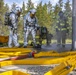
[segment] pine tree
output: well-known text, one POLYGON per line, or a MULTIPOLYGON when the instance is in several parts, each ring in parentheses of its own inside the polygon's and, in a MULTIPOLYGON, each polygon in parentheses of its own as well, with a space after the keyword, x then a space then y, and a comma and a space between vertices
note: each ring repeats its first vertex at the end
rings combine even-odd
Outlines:
POLYGON ((5 4, 5 12, 9 12, 9 8, 8 4, 5 4))
POLYGON ((25 9, 25 3, 23 1, 22 10, 22 16, 24 16, 26 12, 25 9))
MULTIPOLYGON (((8 30, 8 26, 5 26, 4 23, 3 23, 2 27, 3 25, 2 30, 2 32, 4 36, 8 35, 8 30), (5 32, 6 30, 7 32, 5 32)), ((5 18, 6 17, 4 17, 6 12, 9 12, 9 8, 8 4, 5 4, 3 8, 4 10, 4 15, 2 16, 3 18, 3 22, 4 22, 5 18)))
POLYGON ((66 0, 68 1, 66 2, 64 7, 65 9, 65 14, 71 17, 72 15, 72 11, 71 7, 70 0, 66 0))
POLYGON ((46 2, 43 6, 41 1, 37 7, 37 13, 36 13, 38 20, 38 22, 40 26, 44 26, 48 28, 49 30, 51 23, 51 17, 49 13, 48 14, 47 6, 46 2))
POLYGON ((66 17, 67 17, 69 25, 69 32, 70 36, 68 37, 73 38, 71 37, 72 33, 72 11, 71 7, 70 0, 66 0, 68 1, 66 2, 64 7, 65 9, 65 11, 64 12, 66 17))
POLYGON ((0 0, 0 34, 1 34, 5 33, 3 31, 4 19, 5 9, 4 4, 4 0, 0 0))
POLYGON ((56 30, 55 32, 56 28, 55 30, 56 24, 56 23, 59 11, 60 11, 61 7, 58 7, 61 5, 59 3, 61 2, 58 3, 56 4, 53 9, 52 17, 53 17, 52 21, 52 25, 51 29, 54 36, 56 39, 55 35, 56 37, 56 30))
POLYGON ((63 7, 63 0, 59 0, 58 5, 60 9, 61 11, 63 7))
POLYGON ((49 13, 48 14, 50 23, 48 27, 48 31, 52 33, 53 35, 55 32, 55 27, 54 29, 55 21, 55 16, 54 9, 55 9, 50 1, 49 1, 47 5, 47 6, 49 9, 49 13))
POLYGON ((17 4, 15 3, 13 3, 11 7, 11 10, 15 9, 15 8, 17 4))
POLYGON ((54 8, 54 12, 55 16, 57 16, 60 10, 60 8, 57 3, 54 8))
POLYGON ((3 20, 4 10, 4 1, 2 0, 0 0, 0 24, 3 24, 3 20))
POLYGON ((31 0, 28 0, 27 7, 27 13, 30 9, 34 8, 34 5, 31 0))
POLYGON ((36 16, 37 16, 39 25, 42 25, 42 13, 43 15, 42 11, 43 7, 42 9, 42 2, 41 2, 37 5, 37 9, 36 16))
POLYGON ((52 5, 50 1, 49 1, 47 5, 47 10, 48 14, 52 13, 52 5))

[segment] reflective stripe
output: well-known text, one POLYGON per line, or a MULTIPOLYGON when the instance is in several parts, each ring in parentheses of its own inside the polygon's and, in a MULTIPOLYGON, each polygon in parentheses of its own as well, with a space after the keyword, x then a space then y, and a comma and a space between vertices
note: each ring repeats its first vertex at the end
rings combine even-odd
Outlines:
POLYGON ((70 23, 68 21, 65 23, 70 23))
POLYGON ((60 31, 66 30, 66 28, 59 29, 58 27, 58 30, 62 30, 60 31))
POLYGON ((39 38, 39 36, 36 36, 36 38, 39 38))
POLYGON ((66 28, 62 28, 61 30, 66 30, 66 28))
POLYGON ((62 23, 59 24, 62 26, 64 26, 64 24, 62 23))
POLYGON ((56 22, 59 23, 59 21, 56 22))
POLYGON ((58 28, 58 26, 57 26, 54 28, 58 28))

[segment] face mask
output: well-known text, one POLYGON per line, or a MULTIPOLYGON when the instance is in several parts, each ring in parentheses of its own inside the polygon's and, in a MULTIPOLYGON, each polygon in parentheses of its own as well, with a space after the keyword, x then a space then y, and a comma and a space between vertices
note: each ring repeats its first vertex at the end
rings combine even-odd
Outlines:
POLYGON ((30 17, 33 18, 35 17, 35 14, 30 14, 30 17))
POLYGON ((20 17, 21 12, 19 12, 18 11, 17 16, 20 17))

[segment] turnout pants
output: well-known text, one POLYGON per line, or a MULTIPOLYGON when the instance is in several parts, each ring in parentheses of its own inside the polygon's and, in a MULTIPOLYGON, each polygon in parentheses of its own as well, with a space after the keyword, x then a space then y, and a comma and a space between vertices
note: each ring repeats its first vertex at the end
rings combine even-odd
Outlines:
POLYGON ((66 39, 66 31, 58 31, 57 34, 57 44, 60 44, 65 45, 66 39))
POLYGON ((8 47, 12 47, 12 44, 14 44, 14 46, 18 47, 19 45, 18 41, 17 30, 13 29, 10 27, 9 28, 9 34, 10 32, 9 36, 8 47))
POLYGON ((24 46, 27 46, 28 42, 28 37, 30 32, 32 35, 33 40, 34 44, 36 43, 35 38, 36 32, 34 27, 30 27, 28 26, 26 30, 25 32, 24 30, 24 46))

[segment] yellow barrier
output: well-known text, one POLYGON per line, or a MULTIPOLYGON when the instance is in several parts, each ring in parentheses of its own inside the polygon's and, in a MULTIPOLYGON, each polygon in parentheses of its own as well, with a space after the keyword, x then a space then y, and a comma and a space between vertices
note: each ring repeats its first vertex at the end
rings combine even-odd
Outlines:
POLYGON ((24 72, 17 71, 11 70, 13 71, 8 71, 1 73, 0 74, 1 75, 29 75, 31 74, 22 73, 24 72))

